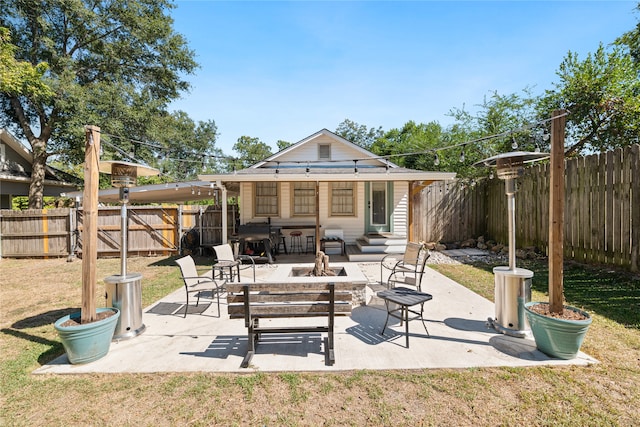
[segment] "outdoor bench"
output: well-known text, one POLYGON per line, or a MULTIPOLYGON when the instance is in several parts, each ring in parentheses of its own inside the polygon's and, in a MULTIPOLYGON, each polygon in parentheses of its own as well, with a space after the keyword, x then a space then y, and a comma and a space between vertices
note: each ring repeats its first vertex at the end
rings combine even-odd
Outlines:
POLYGON ((327 364, 331 365, 335 362, 334 347, 334 321, 336 315, 350 315, 352 307, 352 284, 341 282, 337 283, 321 282, 300 282, 286 283, 279 282, 275 283, 227 283, 226 287, 228 294, 228 311, 231 319, 244 318, 248 333, 248 351, 240 367, 248 367, 262 334, 317 333, 327 332, 328 336, 325 340, 325 352, 327 364), (320 325, 305 325, 301 322, 290 321, 277 323, 287 323, 287 326, 260 326, 260 319, 281 319, 298 318, 323 317, 327 320, 320 325))

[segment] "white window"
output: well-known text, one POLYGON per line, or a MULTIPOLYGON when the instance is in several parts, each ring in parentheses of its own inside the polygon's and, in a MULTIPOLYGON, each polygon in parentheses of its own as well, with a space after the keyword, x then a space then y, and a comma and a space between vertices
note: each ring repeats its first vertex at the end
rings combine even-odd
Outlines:
POLYGON ((279 205, 278 182, 258 182, 254 184, 255 197, 254 200, 254 216, 259 217, 279 216, 279 205))
POLYGON ((318 147, 318 160, 331 160, 331 144, 319 144, 318 147))
POLYGON ((316 209, 316 199, 315 182, 294 182, 293 185, 292 199, 293 216, 306 216, 315 215, 316 209))
POLYGON ((356 199, 355 182, 332 182, 330 185, 330 216, 356 216, 356 199))

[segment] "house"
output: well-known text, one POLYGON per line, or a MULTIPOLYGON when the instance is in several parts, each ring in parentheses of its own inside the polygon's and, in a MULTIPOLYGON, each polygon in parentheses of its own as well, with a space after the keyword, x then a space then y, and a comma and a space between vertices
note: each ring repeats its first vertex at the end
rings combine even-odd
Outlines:
MULTIPOLYGON (((278 229, 288 245, 291 231, 301 231, 304 250, 310 240, 318 250, 323 236, 338 232, 346 244, 349 261, 358 261, 380 259, 384 254, 403 251, 411 230, 411 195, 433 181, 453 179, 456 173, 419 171, 403 168, 349 141, 326 129, 322 129, 306 138, 247 168, 226 174, 199 175, 199 180, 211 182, 225 194, 228 190, 239 195, 240 224, 268 223, 272 228, 278 229)), ((226 197, 222 196, 223 210, 226 197)))
MULTIPOLYGON (((32 154, 21 142, 5 129, 0 129, 0 209, 12 209, 12 199, 17 196, 28 196, 31 182, 32 162, 32 154)), ((58 197, 65 192, 77 189, 77 185, 72 182, 74 177, 48 166, 46 166, 43 195, 48 196, 58 197)))

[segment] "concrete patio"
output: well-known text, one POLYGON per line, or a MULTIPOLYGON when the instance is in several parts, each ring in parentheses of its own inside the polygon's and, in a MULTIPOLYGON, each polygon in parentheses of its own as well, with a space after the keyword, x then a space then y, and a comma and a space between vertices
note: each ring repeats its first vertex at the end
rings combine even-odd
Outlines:
MULTIPOLYGON (((243 319, 228 319, 225 297, 221 298, 220 313, 215 302, 202 297, 198 308, 192 299, 189 313, 185 319, 180 309, 186 300, 183 287, 143 310, 144 333, 131 339, 112 343, 109 352, 104 358, 85 365, 70 365, 65 354, 34 372, 40 374, 191 372, 316 371, 377 370, 559 365, 587 365, 598 361, 581 352, 576 359, 567 361, 550 358, 537 350, 532 338, 515 338, 500 334, 487 326, 487 319, 494 316, 494 304, 429 268, 423 279, 423 291, 433 294, 433 300, 425 304, 425 320, 431 336, 427 338, 423 326, 419 320, 410 321, 410 348, 405 347, 404 328, 394 318, 384 336, 380 333, 384 324, 386 312, 383 302, 374 295, 380 289, 380 263, 357 263, 367 280, 366 293, 367 305, 354 308, 351 317, 337 317, 335 333, 335 365, 325 365, 324 337, 317 333, 268 337, 258 345, 250 367, 243 369, 239 367, 247 348, 247 337, 243 319)), ((276 265, 256 265, 256 281, 270 281, 277 269, 276 265)), ((242 271, 243 278, 249 279, 253 275, 250 269, 242 271)), ((319 319, 309 319, 315 325, 319 319)), ((332 266, 342 264, 336 261, 332 266)), ((306 319, 292 319, 296 322, 306 319)))

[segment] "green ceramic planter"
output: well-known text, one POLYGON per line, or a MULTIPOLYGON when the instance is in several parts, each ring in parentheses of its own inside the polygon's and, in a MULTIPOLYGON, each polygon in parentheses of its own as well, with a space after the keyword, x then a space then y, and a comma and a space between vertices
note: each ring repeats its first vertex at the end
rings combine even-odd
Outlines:
POLYGON ((579 351, 585 336, 592 320, 589 314, 579 309, 569 306, 565 306, 565 308, 582 314, 587 317, 585 320, 572 320, 560 319, 541 315, 529 309, 530 307, 540 304, 548 304, 540 302, 529 302, 525 304, 525 312, 538 349, 544 353, 550 356, 566 360, 575 358, 579 351))
POLYGON ((78 319, 82 316, 80 312, 65 316, 57 320, 54 326, 59 335, 68 357, 71 364, 82 364, 92 362, 101 358, 107 354, 120 314, 119 309, 108 307, 110 308, 99 308, 95 311, 99 313, 105 311, 114 311, 116 314, 109 317, 95 322, 85 324, 70 326, 60 326, 69 319, 78 319))

